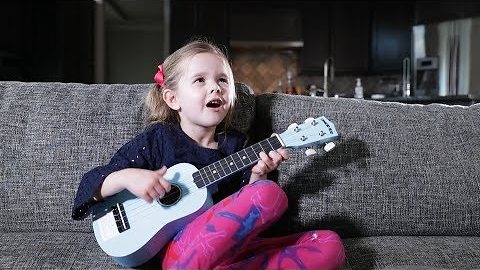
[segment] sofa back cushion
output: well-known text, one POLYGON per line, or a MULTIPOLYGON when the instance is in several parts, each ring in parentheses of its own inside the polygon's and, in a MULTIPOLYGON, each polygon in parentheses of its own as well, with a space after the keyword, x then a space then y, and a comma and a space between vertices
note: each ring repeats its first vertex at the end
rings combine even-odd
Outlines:
MULTIPOLYGON (((120 147, 144 128, 143 97, 153 85, 149 84, 126 85, 122 84, 110 85, 90 85, 71 83, 38 83, 0 82, 0 155, 0 172, 2 188, 0 190, 0 231, 91 231, 91 219, 80 222, 71 220, 71 207, 80 180, 83 174, 96 166, 105 164, 120 147)), ((236 84, 239 95, 236 117, 233 124, 240 130, 246 132, 253 117, 255 100, 248 87, 241 84, 236 84)))
POLYGON ((280 133, 294 122, 299 123, 309 117, 324 116, 333 122, 342 137, 335 148, 327 153, 322 153, 322 147, 313 147, 320 154, 306 157, 304 150, 290 150, 291 158, 280 167, 278 177, 289 198, 289 209, 285 216, 275 227, 275 234, 323 228, 337 230, 342 236, 377 235, 480 235, 480 104, 465 107, 434 104, 425 106, 342 98, 313 98, 309 97, 265 94, 257 96, 257 118, 252 127, 252 137, 263 138, 274 132, 280 133))

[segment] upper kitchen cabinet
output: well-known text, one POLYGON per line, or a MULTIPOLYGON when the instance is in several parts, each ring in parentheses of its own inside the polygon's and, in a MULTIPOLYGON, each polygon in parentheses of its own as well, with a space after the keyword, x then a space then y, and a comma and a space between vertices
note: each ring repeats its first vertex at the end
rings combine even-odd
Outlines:
POLYGON ((328 59, 332 60, 336 74, 362 74, 368 72, 370 25, 370 12, 368 2, 363 2, 320 2, 306 3, 302 9, 302 20, 304 47, 302 53, 302 61, 301 66, 303 74, 323 74, 325 64, 328 59))
POLYGON ((358 75, 368 73, 369 56, 370 26, 370 6, 368 2, 361 1, 355 2, 343 2, 333 2, 331 7, 332 23, 331 44, 332 54, 334 61, 335 72, 339 74, 355 74, 358 75))
POLYGON ((230 46, 238 48, 257 48, 261 47, 266 48, 288 48, 292 49, 302 47, 303 45, 301 30, 301 18, 299 10, 295 7, 295 3, 289 2, 242 1, 232 1, 230 4, 230 46))
POLYGON ((372 29, 370 61, 370 74, 401 73, 403 66, 403 62, 405 58, 410 58, 411 54, 411 31, 413 23, 414 11, 414 7, 412 3, 406 2, 375 2, 372 8, 372 29))
POLYGON ((415 18, 414 20, 415 24, 427 24, 459 19, 470 17, 479 16, 480 14, 480 2, 476 1, 466 0, 459 1, 415 1, 415 18))
POLYGON ((229 29, 228 6, 228 2, 224 1, 207 1, 171 0, 170 30, 170 52, 175 51, 194 37, 204 37, 214 42, 219 45, 229 49, 229 29))
POLYGON ((304 41, 302 73, 307 74, 323 74, 325 61, 329 58, 333 59, 335 74, 342 75, 357 75, 380 74, 393 72, 400 73, 402 69, 402 62, 404 58, 410 56, 411 45, 411 27, 413 23, 413 4, 406 2, 346 1, 337 1, 307 4, 303 9, 303 35, 304 41))
POLYGON ((303 5, 301 12, 302 14, 302 33, 304 45, 302 50, 300 59, 301 73, 306 74, 323 74, 323 67, 324 63, 331 55, 331 48, 330 19, 329 4, 322 2, 313 1, 313 2, 303 5))
POLYGON ((368 69, 368 53, 370 17, 368 2, 315 2, 311 3, 306 3, 302 8, 302 21, 304 46, 302 52, 301 72, 304 74, 323 74, 325 64, 330 60, 334 67, 336 73, 344 74, 353 73, 357 74, 362 73, 366 73, 368 69))
POLYGON ((93 83, 94 57, 94 27, 93 23, 94 1, 65 1, 0 1, 0 31, 2 35, 0 42, 0 80, 43 81, 75 82, 88 83, 93 83))

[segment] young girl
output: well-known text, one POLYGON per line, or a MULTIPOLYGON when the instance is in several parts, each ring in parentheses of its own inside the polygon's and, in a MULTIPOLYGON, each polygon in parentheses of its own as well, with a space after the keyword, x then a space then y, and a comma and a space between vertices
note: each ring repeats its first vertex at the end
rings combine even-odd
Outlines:
MULTIPOLYGON (((182 162, 189 163, 201 168, 243 149, 245 145, 245 135, 227 128, 235 99, 235 91, 232 70, 224 53, 213 44, 203 41, 193 41, 170 55, 160 67, 154 78, 157 83, 147 96, 146 103, 149 125, 144 131, 118 150, 107 165, 95 168, 84 175, 78 189, 72 215, 74 219, 82 219, 88 215, 94 203, 125 189, 148 202, 161 198, 171 189, 170 183, 163 177, 169 167, 182 162)), ((208 188, 216 204, 179 231, 176 235, 159 253, 163 269, 332 269, 341 267, 344 261, 344 250, 340 237, 332 231, 314 231, 276 238, 259 238, 259 234, 280 218, 287 208, 287 196, 274 181, 266 180, 267 174, 278 167, 282 161, 288 159, 288 153, 283 148, 267 153, 260 153, 258 163, 243 173, 233 175, 208 188)))

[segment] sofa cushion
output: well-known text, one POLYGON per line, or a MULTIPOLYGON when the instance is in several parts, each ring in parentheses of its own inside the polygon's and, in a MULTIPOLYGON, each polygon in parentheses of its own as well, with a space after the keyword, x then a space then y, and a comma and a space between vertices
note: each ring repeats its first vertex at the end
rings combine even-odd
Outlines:
POLYGON ((53 233, 35 232, 22 233, 20 232, 12 232, 8 233, 0 233, 0 263, 2 269, 77 269, 81 270, 88 269, 127 269, 117 263, 102 251, 96 243, 92 233, 82 233, 60 232, 53 233))
POLYGON ((280 133, 294 122, 298 123, 309 117, 324 116, 333 122, 341 136, 336 148, 325 154, 320 146, 314 147, 320 154, 307 157, 303 150, 290 150, 291 158, 283 163, 279 170, 278 180, 289 196, 289 210, 275 228, 276 233, 281 234, 311 229, 326 228, 335 230, 342 236, 405 235, 480 235, 480 206, 478 197, 480 192, 480 103, 466 107, 435 104, 427 105, 415 105, 343 98, 314 98, 303 96, 290 96, 279 94, 265 94, 257 96, 256 104, 257 116, 251 135, 261 139, 275 132, 280 133))
POLYGON ((480 269, 480 241, 479 237, 468 237, 464 236, 460 237, 448 236, 377 236, 373 237, 347 238, 343 240, 346 248, 346 255, 347 259, 343 269, 410 269, 414 270, 441 269, 480 269))
MULTIPOLYGON (((94 167, 106 163, 119 148, 144 128, 143 97, 153 85, 149 84, 129 85, 120 84, 104 85, 89 85, 73 83, 40 83, 0 82, 0 137, 1 147, 0 172, 2 188, 0 190, 0 231, 92 231, 90 219, 83 222, 73 221, 71 217, 71 209, 78 184, 83 174, 94 167)), ((233 123, 241 131, 247 131, 253 118, 255 99, 247 85, 237 84, 238 102, 233 123)))
MULTIPOLYGON (((342 269, 465 269, 476 269, 480 267, 480 244, 479 237, 414 236, 380 236, 376 237, 348 238, 343 240, 345 245, 347 258, 346 263, 342 269)), ((29 233, 12 232, 8 233, 0 233, 0 240, 3 244, 0 248, 0 265, 5 269, 125 269, 102 251, 96 243, 92 233, 75 233, 61 232, 51 233, 35 232, 29 233)), ((153 263, 159 263, 153 260, 147 265, 153 268, 153 263)))

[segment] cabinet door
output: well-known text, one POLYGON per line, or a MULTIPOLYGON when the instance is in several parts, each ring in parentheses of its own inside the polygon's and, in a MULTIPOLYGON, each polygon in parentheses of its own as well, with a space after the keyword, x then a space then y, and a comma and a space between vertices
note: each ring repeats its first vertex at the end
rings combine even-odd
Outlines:
POLYGON ((229 31, 228 4, 224 1, 205 1, 198 4, 197 17, 197 22, 196 33, 206 37, 213 42, 218 45, 223 46, 229 50, 229 31))
POLYGON ((368 2, 335 2, 332 6, 332 25, 333 29, 332 36, 332 53, 334 60, 335 72, 341 74, 352 74, 359 75, 368 73, 369 50, 370 28, 370 10, 368 2))
POLYGON ((60 0, 58 1, 1 1, 0 6, 0 31, 2 35, 0 42, 0 79, 5 80, 75 82, 83 83, 93 83, 94 50, 93 45, 93 27, 94 1, 74 1, 60 0))
POLYGON ((464 0, 458 1, 421 1, 415 2, 415 24, 427 24, 436 23, 444 21, 454 20, 469 17, 480 16, 480 2, 476 1, 468 0, 464 0))
POLYGON ((323 65, 326 59, 331 56, 330 41, 330 34, 329 5, 325 3, 311 2, 304 4, 302 8, 302 25, 304 46, 302 50, 300 59, 301 73, 306 75, 313 74, 323 74, 323 65))
POLYGON ((178 49, 185 44, 185 43, 195 31, 196 21, 196 4, 190 1, 171 1, 171 6, 170 27, 169 31, 170 33, 170 53, 171 53, 178 49))
POLYGON ((195 37, 202 37, 212 41, 219 45, 229 49, 228 18, 228 12, 227 3, 223 1, 172 1, 171 4, 170 31, 170 52, 173 52, 195 37))
POLYGON ((377 2, 373 8, 372 35, 371 60, 371 72, 374 74, 396 73, 397 74, 402 72, 402 68, 403 60, 410 57, 411 53, 411 34, 413 22, 413 4, 406 2, 377 2))

